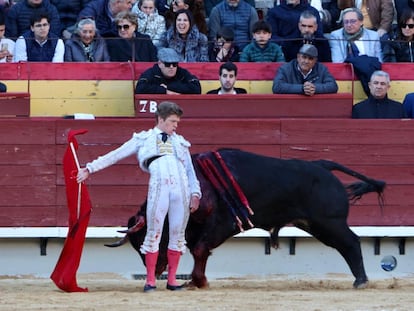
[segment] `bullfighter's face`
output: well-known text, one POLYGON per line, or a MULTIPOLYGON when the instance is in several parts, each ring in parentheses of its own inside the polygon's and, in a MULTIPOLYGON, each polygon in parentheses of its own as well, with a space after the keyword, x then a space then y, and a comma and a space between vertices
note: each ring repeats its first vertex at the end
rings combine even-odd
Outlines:
POLYGON ((161 131, 166 133, 169 135, 173 134, 176 130, 178 126, 179 120, 180 122, 180 117, 174 114, 169 116, 165 119, 158 117, 158 122, 157 126, 161 131))

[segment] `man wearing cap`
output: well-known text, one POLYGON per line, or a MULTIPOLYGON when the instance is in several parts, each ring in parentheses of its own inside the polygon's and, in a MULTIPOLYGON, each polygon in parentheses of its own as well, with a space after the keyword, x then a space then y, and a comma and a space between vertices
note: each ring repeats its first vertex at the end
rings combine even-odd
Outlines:
POLYGON ((278 70, 273 82, 273 86, 272 89, 274 94, 303 94, 309 96, 313 96, 314 94, 331 93, 336 93, 338 90, 338 86, 334 78, 330 73, 325 65, 317 61, 318 56, 318 52, 315 46, 308 44, 304 44, 300 49, 297 55, 297 58, 281 66, 278 70))
POLYGON ((158 51, 158 63, 151 68, 143 72, 140 77, 136 86, 135 93, 138 94, 201 94, 201 86, 198 78, 185 69, 178 67, 179 57, 176 51, 170 48, 163 48, 158 51))

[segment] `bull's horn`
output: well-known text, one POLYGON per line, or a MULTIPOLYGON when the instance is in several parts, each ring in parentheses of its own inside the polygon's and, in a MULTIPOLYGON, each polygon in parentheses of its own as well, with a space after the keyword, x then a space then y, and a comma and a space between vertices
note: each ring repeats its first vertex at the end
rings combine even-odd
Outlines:
POLYGON ((126 236, 125 236, 121 239, 116 242, 115 242, 111 244, 104 244, 104 246, 109 247, 118 247, 124 245, 129 239, 127 234, 126 236))

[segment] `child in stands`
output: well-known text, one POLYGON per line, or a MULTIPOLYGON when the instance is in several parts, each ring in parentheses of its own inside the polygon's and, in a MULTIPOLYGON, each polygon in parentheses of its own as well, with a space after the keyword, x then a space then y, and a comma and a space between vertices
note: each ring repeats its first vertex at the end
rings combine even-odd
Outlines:
POLYGON ((284 62, 285 58, 281 48, 278 44, 270 41, 272 33, 271 26, 266 21, 260 20, 253 25, 253 41, 244 48, 241 54, 240 58, 240 62, 284 62))

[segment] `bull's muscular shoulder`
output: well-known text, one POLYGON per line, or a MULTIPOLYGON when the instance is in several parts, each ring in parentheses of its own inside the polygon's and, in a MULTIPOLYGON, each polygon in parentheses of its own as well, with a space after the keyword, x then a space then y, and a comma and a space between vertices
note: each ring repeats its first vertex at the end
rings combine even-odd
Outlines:
POLYGON ((182 136, 178 134, 175 134, 175 137, 178 142, 185 147, 189 148, 191 145, 192 144, 188 141, 182 136))

